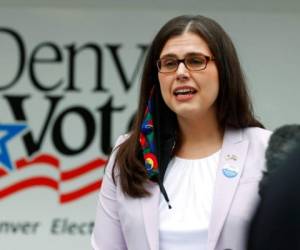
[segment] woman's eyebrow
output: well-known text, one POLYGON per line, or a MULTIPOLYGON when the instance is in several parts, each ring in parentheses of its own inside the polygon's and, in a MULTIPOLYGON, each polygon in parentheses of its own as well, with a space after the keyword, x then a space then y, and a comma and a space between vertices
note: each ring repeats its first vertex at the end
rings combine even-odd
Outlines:
MULTIPOLYGON (((185 56, 182 57, 197 55, 205 55, 205 53, 199 52, 189 52, 183 55, 185 56)), ((175 58, 179 58, 176 54, 172 53, 166 53, 168 54, 164 54, 161 58, 169 58, 167 57, 175 58)))
POLYGON ((165 54, 159 58, 169 58, 167 57, 177 58, 178 56, 176 54, 172 53, 167 53, 169 54, 165 54))

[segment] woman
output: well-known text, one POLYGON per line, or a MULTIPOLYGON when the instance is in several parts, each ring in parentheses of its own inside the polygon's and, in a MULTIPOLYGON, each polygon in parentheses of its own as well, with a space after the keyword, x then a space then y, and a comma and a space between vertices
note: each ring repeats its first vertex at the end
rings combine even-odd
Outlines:
POLYGON ((142 250, 223 249, 243 250, 245 245, 248 221, 258 200, 257 188, 264 165, 264 153, 270 133, 262 128, 262 124, 254 118, 243 75, 232 41, 221 27, 214 21, 204 16, 179 16, 166 23, 157 34, 150 46, 144 67, 141 86, 140 99, 135 123, 130 134, 119 138, 108 163, 99 198, 95 227, 92 237, 92 246, 98 250, 108 250, 119 249, 142 250))

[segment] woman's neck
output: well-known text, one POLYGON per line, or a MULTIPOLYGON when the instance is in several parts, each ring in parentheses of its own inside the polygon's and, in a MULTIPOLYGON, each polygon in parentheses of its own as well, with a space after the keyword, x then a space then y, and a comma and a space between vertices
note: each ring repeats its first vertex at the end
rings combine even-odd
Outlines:
POLYGON ((176 150, 175 154, 183 158, 202 158, 210 155, 219 150, 222 146, 224 130, 218 124, 216 116, 214 114, 204 119, 189 119, 178 117, 179 131, 179 135, 178 141, 176 146, 176 150))

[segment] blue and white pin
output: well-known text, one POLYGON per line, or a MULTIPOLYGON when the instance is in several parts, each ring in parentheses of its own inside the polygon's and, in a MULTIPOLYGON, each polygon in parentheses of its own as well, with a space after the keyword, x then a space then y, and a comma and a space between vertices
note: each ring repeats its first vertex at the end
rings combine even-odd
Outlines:
POLYGON ((233 178, 237 176, 239 171, 238 171, 237 167, 236 167, 232 165, 228 165, 226 164, 222 169, 222 171, 225 177, 229 178, 233 178))
MULTIPOLYGON (((225 177, 229 178, 233 178, 237 176, 239 172, 239 167, 237 165, 233 164, 224 164, 226 165, 222 168, 222 172, 225 177)), ((228 163, 228 161, 233 161, 233 162, 237 161, 237 156, 235 155, 226 155, 225 159, 228 163)))

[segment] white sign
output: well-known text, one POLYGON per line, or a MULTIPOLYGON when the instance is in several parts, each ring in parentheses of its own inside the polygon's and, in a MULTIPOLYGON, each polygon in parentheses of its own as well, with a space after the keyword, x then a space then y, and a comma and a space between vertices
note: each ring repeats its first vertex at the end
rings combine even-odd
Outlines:
POLYGON ((39 249, 90 249, 90 235, 93 228, 97 197, 107 157, 118 135, 127 132, 134 115, 137 101, 137 84, 140 78, 140 71, 149 39, 135 33, 143 30, 133 28, 137 21, 128 14, 77 11, 79 12, 44 10, 2 10, 1 14, 0 39, 1 66, 0 83, 0 210, 0 250, 39 249))

